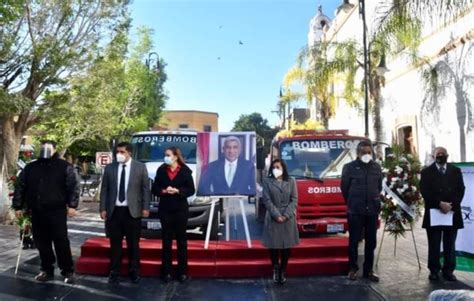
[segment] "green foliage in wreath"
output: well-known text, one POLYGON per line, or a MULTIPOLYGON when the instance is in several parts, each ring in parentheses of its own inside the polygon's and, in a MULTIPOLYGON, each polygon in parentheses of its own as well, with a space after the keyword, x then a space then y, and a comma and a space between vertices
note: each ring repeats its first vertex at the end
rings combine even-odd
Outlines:
POLYGON ((384 180, 387 187, 406 205, 405 208, 409 208, 413 215, 411 215, 398 204, 384 189, 382 196, 382 203, 381 216, 385 223, 385 229, 392 235, 396 237, 403 236, 407 227, 412 226, 417 221, 421 214, 421 209, 423 205, 421 194, 419 190, 419 177, 421 170, 421 165, 417 158, 410 154, 405 154, 400 146, 394 144, 393 152, 384 163, 384 180))

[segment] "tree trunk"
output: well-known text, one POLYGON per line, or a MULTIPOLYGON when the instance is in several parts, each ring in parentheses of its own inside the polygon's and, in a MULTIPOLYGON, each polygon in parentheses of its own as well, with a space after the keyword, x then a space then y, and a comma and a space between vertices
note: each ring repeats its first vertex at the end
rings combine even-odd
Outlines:
MULTIPOLYGON (((378 75, 374 75, 373 80, 372 89, 371 93, 373 98, 373 127, 375 135, 375 142, 383 142, 384 137, 384 133, 383 124, 381 113, 383 102, 382 104, 381 85, 381 79, 378 75)), ((378 144, 375 150, 377 157, 379 158, 383 157, 382 145, 378 144)))
POLYGON ((456 105, 457 119, 459 128, 460 138, 460 158, 461 162, 466 162, 466 123, 468 123, 468 118, 469 118, 468 114, 467 101, 464 95, 462 86, 459 81, 457 77, 454 78, 454 83, 456 94, 456 105))
POLYGON ((2 135, 1 140, 3 147, 3 152, 5 156, 6 160, 8 174, 12 175, 16 172, 17 168, 17 163, 21 141, 23 136, 25 133, 21 130, 19 131, 15 129, 15 124, 14 117, 10 116, 3 119, 2 130, 2 135))

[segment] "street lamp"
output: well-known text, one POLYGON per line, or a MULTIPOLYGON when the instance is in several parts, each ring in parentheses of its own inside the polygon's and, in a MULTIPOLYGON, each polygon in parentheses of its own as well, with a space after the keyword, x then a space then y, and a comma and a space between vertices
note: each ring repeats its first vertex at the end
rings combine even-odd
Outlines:
POLYGON ((382 52, 381 58, 378 66, 376 70, 378 76, 384 76, 385 74, 386 73, 390 71, 387 67, 386 64, 386 59, 385 54, 386 53, 382 52))
POLYGON ((363 41, 364 63, 364 101, 364 108, 365 114, 364 118, 365 124, 365 136, 369 138, 369 124, 368 105, 369 99, 368 82, 369 78, 368 74, 369 70, 369 62, 367 44, 366 16, 365 11, 365 0, 359 0, 359 13, 362 17, 363 25, 363 41))
POLYGON ((148 69, 150 70, 154 67, 154 68, 158 73, 160 70, 160 64, 159 55, 155 52, 150 52, 147 59, 146 59, 145 63, 148 69), (155 61, 156 62, 155 66, 151 66, 153 65, 151 64, 155 61), (156 58, 154 59, 151 57, 155 56, 156 58))

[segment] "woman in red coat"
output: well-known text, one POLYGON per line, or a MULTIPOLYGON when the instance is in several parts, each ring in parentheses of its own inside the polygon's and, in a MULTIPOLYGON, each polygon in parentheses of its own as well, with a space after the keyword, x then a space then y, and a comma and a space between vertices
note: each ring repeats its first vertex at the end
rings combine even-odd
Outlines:
POLYGON ((158 212, 162 226, 162 257, 161 276, 165 282, 169 282, 172 278, 171 273, 172 261, 172 257, 171 253, 173 236, 176 236, 178 258, 177 279, 181 282, 188 280, 187 271, 188 267, 187 260, 187 241, 186 232, 188 217, 188 205, 187 198, 195 193, 194 183, 191 170, 185 163, 180 150, 176 147, 170 147, 165 151, 164 164, 157 169, 156 176, 153 185, 152 192, 160 198, 158 212))

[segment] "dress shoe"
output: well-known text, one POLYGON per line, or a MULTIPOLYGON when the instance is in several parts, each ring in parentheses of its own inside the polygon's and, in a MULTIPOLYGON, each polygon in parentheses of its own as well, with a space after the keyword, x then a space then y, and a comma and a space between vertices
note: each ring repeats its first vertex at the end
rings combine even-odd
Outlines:
POLYGON ((39 281, 40 282, 46 282, 54 279, 54 275, 43 271, 39 271, 41 272, 39 274, 35 276, 35 280, 39 281))
POLYGON ((280 281, 280 269, 278 265, 275 265, 273 268, 273 282, 275 283, 279 283, 280 281))
POLYGON ((372 282, 379 282, 380 280, 379 276, 372 271, 366 273, 365 274, 364 272, 363 277, 371 281, 372 282))
POLYGON ((443 273, 443 278, 448 281, 454 282, 457 281, 457 277, 452 273, 443 273))
POLYGON ((348 279, 353 280, 351 281, 355 281, 357 278, 357 270, 350 270, 348 275, 348 279))
POLYGON ((130 276, 131 282, 135 284, 137 284, 141 281, 141 277, 136 273, 131 273, 130 276))
POLYGON ((119 284, 119 279, 117 274, 110 274, 108 278, 108 283, 111 284, 119 284))
POLYGON ((189 278, 188 276, 184 274, 185 275, 181 275, 178 277, 178 281, 182 283, 186 282, 189 278))
POLYGON ((429 278, 430 281, 439 281, 440 277, 439 279, 439 274, 437 273, 430 273, 428 278, 429 278))
POLYGON ((286 273, 285 270, 280 270, 279 278, 279 282, 277 282, 281 285, 285 284, 287 281, 285 273, 286 273))
POLYGON ((167 283, 171 281, 172 280, 172 276, 169 274, 167 274, 163 276, 162 277, 163 282, 167 283))
POLYGON ((75 278, 74 273, 70 272, 66 272, 68 273, 64 273, 64 282, 68 284, 73 284, 75 282, 75 278))

